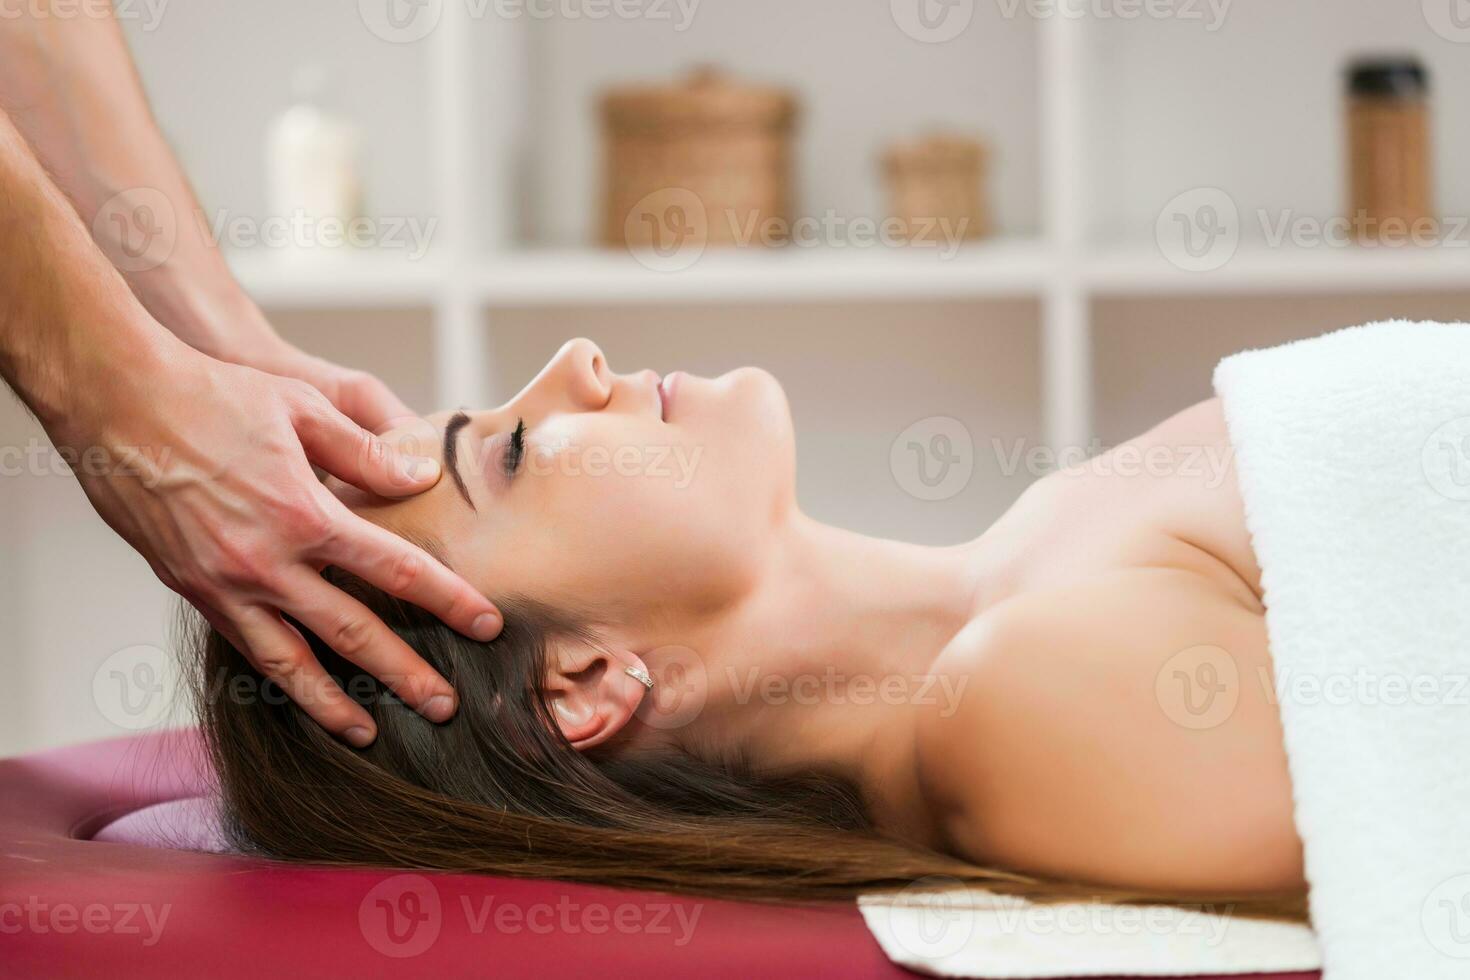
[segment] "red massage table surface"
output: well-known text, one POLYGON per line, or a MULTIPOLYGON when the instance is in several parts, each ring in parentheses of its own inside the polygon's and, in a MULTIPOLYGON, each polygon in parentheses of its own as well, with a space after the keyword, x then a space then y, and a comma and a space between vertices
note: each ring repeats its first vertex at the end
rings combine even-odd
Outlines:
MULTIPOLYGON (((680 898, 555 882, 288 866, 252 859, 89 840, 100 828, 125 813, 159 802, 199 794, 203 786, 198 740, 188 731, 111 740, 0 761, 0 977, 207 977, 211 980, 266 976, 532 976, 542 980, 580 976, 823 977, 912 977, 886 960, 855 907, 798 910, 680 898)), ((1312 980, 1316 973, 1281 975, 1260 980, 1312 980)))

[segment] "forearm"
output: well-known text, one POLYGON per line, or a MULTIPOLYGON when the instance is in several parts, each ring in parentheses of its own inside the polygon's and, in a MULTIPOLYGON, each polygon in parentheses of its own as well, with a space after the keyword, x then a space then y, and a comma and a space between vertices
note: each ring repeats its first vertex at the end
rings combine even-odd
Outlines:
POLYGON ((0 374, 34 412, 55 441, 66 444, 80 437, 89 424, 102 422, 110 415, 104 404, 120 386, 142 387, 178 345, 143 309, 115 269, 98 250, 74 210, 50 180, 10 121, 0 112, 0 374))
POLYGON ((153 316, 194 348, 225 358, 243 345, 267 343, 273 334, 264 318, 239 287, 211 237, 194 194, 151 113, 119 25, 113 16, 44 17, 20 6, 19 16, 0 19, 0 103, 107 255, 118 265, 132 290, 153 316), (164 230, 166 248, 156 246, 141 258, 128 259, 123 236, 139 234, 129 200, 120 210, 114 202, 117 194, 147 188, 148 219, 164 230))

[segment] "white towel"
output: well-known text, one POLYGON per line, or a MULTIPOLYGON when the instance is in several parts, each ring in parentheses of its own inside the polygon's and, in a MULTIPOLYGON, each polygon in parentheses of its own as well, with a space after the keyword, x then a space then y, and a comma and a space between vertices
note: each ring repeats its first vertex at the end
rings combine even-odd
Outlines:
POLYGON ((1267 620, 1315 928, 1322 946, 1325 980, 1433 980, 1470 977, 1470 326, 1397 322, 1347 329, 1324 337, 1226 358, 1214 375, 1234 446, 1250 532, 1263 572, 1267 620))
POLYGON ((890 960, 909 969, 936 976, 976 978, 1023 978, 1223 975, 1305 971, 1318 968, 1320 960, 1313 934, 1306 926, 1240 917, 1227 909, 1124 906, 1076 903, 1040 906, 974 889, 954 888, 950 890, 863 896, 858 902, 867 925, 890 960))

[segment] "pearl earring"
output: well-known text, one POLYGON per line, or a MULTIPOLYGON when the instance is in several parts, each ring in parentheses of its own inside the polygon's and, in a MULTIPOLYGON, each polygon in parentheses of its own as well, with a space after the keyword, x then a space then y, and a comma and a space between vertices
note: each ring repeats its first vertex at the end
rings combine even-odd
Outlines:
POLYGON ((650 690, 654 687, 654 682, 651 676, 645 671, 635 666, 625 666, 624 672, 638 681, 650 690))

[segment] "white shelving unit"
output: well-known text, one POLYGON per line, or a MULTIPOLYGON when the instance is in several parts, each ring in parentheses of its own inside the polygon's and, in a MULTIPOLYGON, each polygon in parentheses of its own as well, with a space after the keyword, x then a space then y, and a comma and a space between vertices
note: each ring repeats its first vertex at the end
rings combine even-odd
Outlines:
POLYGON ((477 258, 456 274, 440 254, 413 263, 393 254, 364 253, 339 260, 292 265, 274 256, 242 254, 231 257, 235 272, 254 297, 267 307, 302 309, 407 308, 432 307, 450 295, 452 284, 476 307, 602 307, 623 304, 695 304, 964 300, 1057 296, 1068 290, 1084 298, 1251 294, 1346 294, 1419 290, 1470 291, 1470 251, 1445 247, 1385 250, 1242 247, 1228 265, 1208 273, 1182 271, 1148 246, 1078 249, 1070 261, 1038 241, 992 241, 968 246, 947 262, 924 252, 826 249, 795 253, 734 251, 706 256, 694 267, 679 273, 653 272, 620 252, 595 250, 529 250, 477 258))
POLYGON ((675 273, 651 270, 623 251, 592 249, 538 249, 508 252, 479 258, 453 272, 454 265, 438 253, 414 263, 388 254, 365 253, 301 268, 274 256, 249 254, 234 257, 235 272, 258 299, 268 304, 329 308, 358 305, 412 306, 432 302, 453 284, 468 292, 472 301, 484 306, 599 306, 625 304, 903 300, 908 301, 1042 296, 1053 273, 1049 253, 1040 242, 998 240, 968 245, 948 259, 933 251, 842 248, 713 251, 686 270, 675 273))
MULTIPOLYGON (((1084 445, 1095 435, 1092 312, 1095 302, 1120 298, 1325 295, 1430 291, 1470 293, 1470 248, 1397 249, 1271 248, 1246 242, 1225 266, 1207 273, 1184 271, 1169 262, 1152 241, 1107 243, 1091 228, 1100 130, 1089 114, 1106 70, 1099 64, 1098 25, 1066 16, 1035 20, 1039 173, 1037 234, 970 244, 946 260, 936 250, 847 248, 710 251, 683 272, 654 272, 618 250, 525 246, 518 237, 516 214, 524 191, 513 166, 528 108, 515 95, 535 88, 535 24, 488 19, 470 23, 465 4, 446 3, 430 57, 438 226, 433 253, 417 261, 371 253, 318 264, 291 264, 273 256, 239 255, 233 262, 246 287, 267 307, 309 309, 408 307, 432 310, 436 389, 444 403, 481 404, 491 397, 482 368, 494 349, 497 310, 614 309, 625 306, 900 302, 1033 300, 1038 307, 1042 429, 1051 446, 1084 445)), ((1182 174, 1179 187, 1163 188, 1162 200, 1201 181, 1182 174)))

